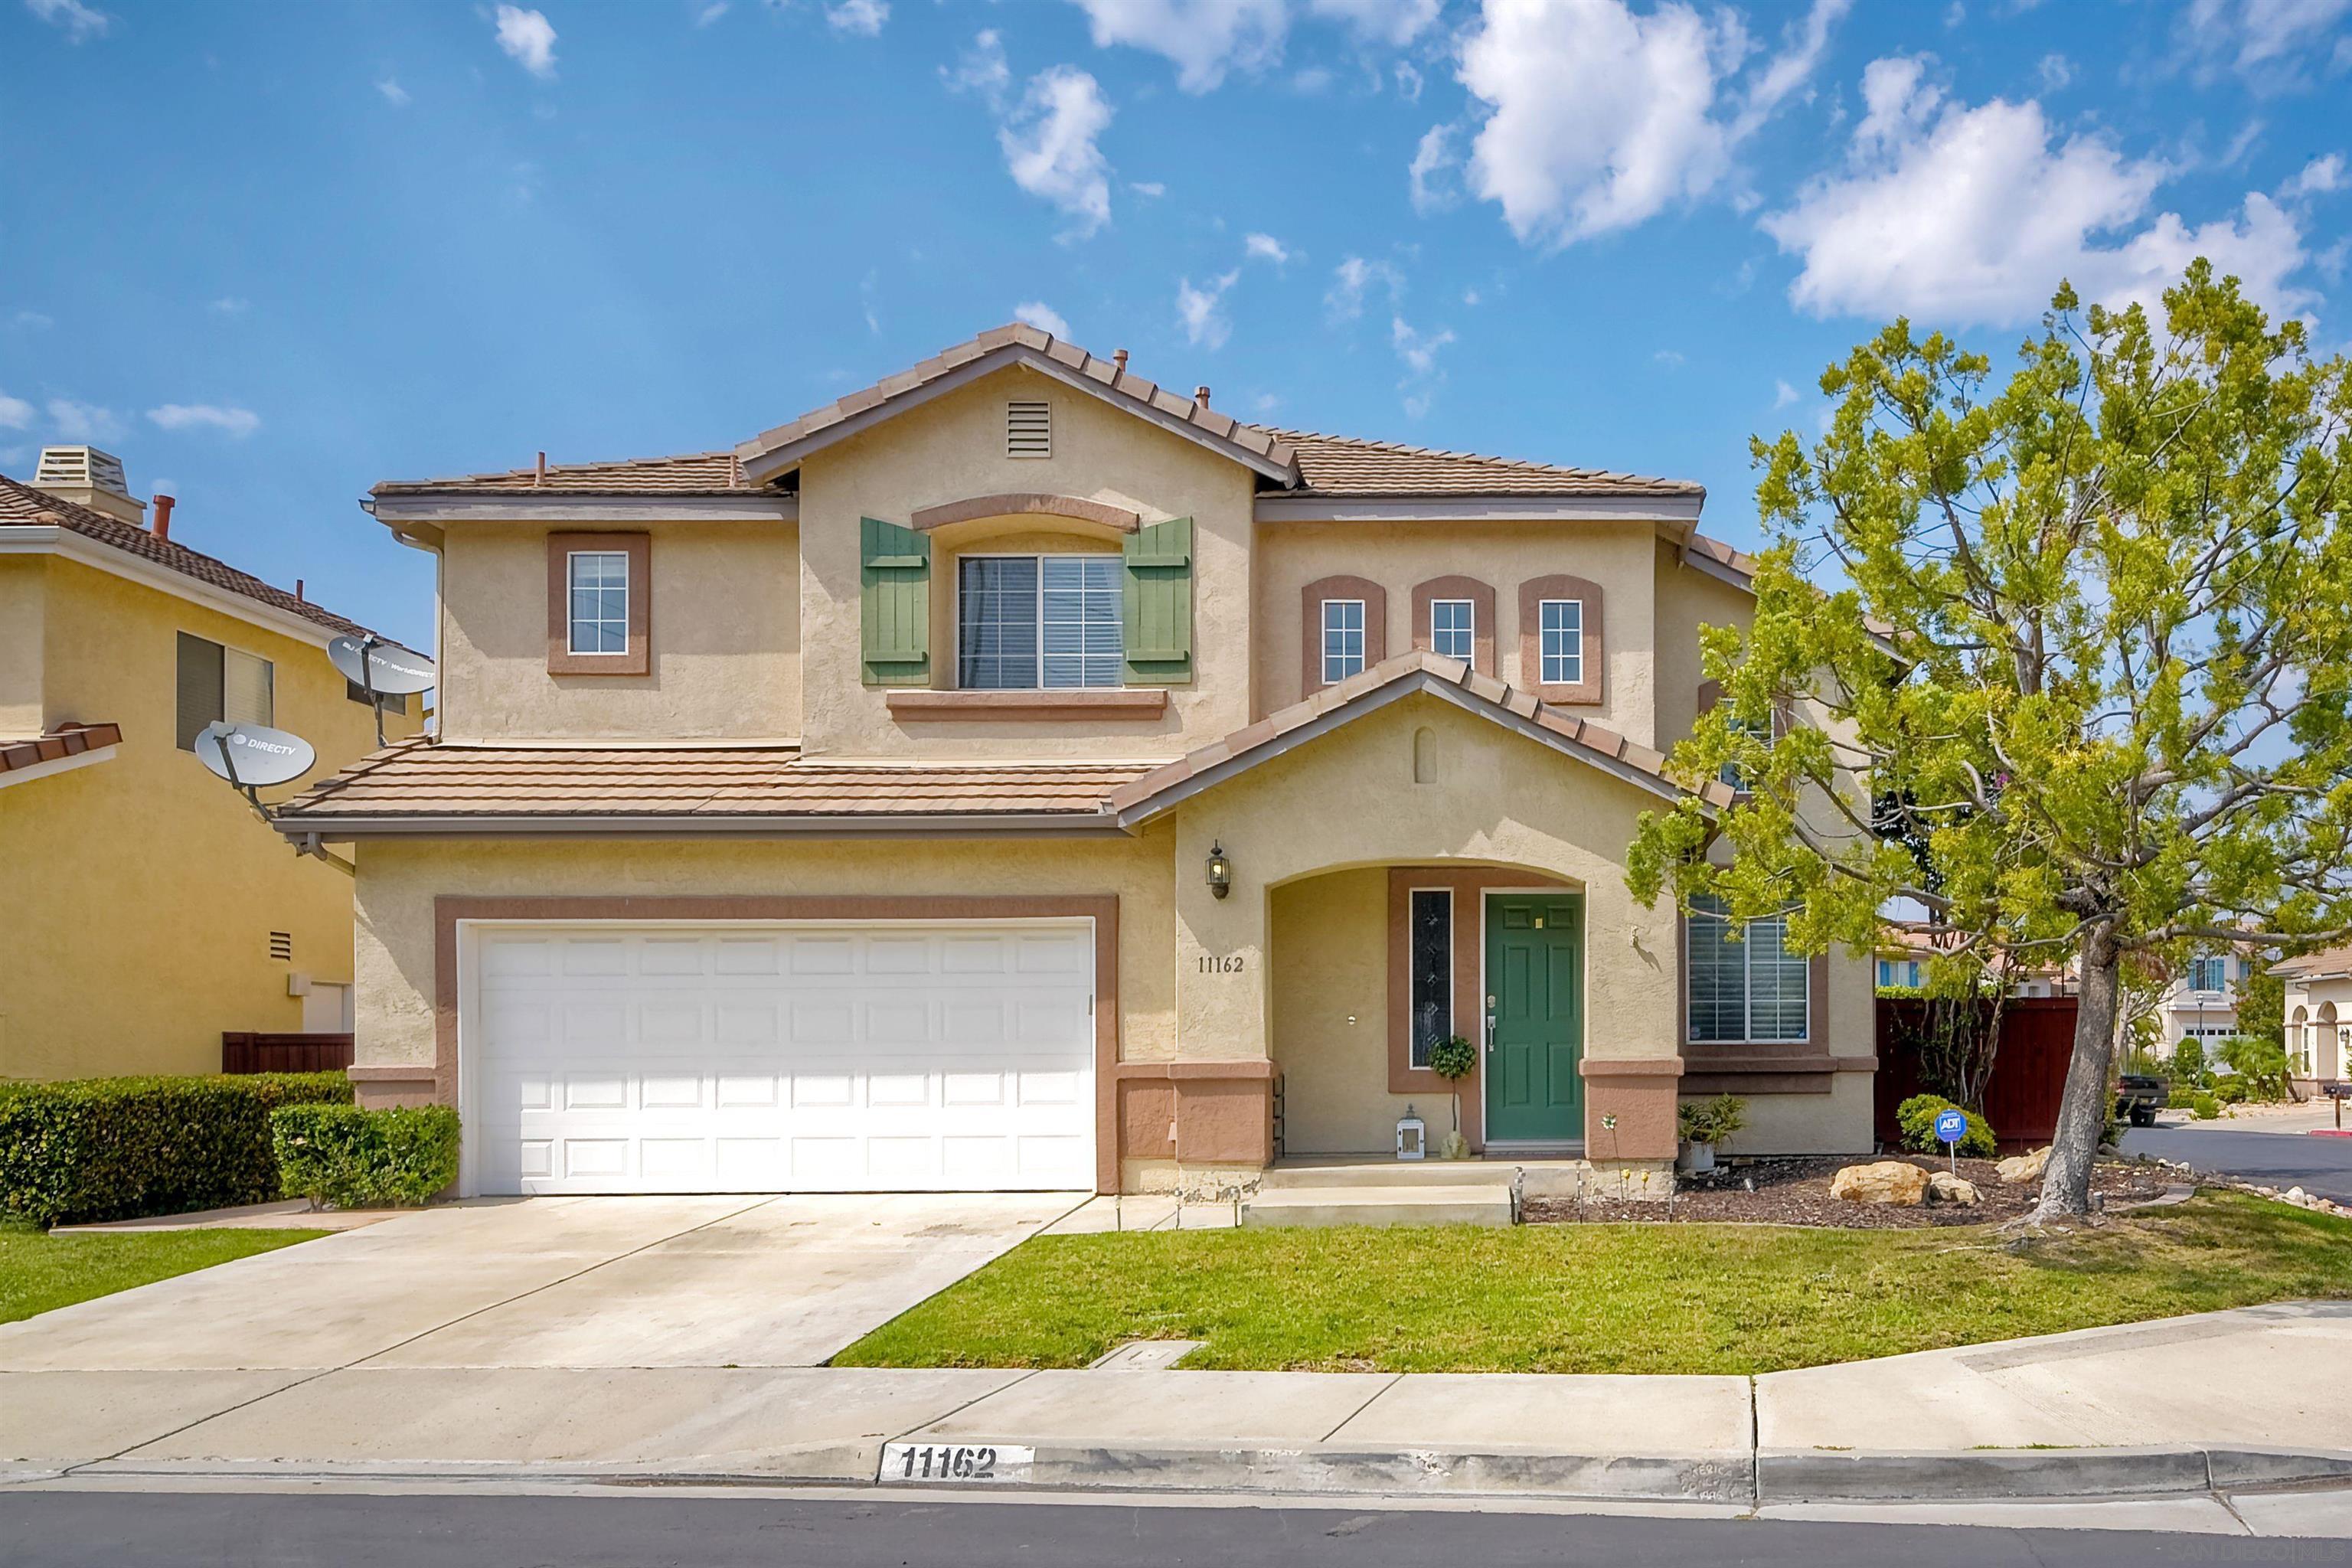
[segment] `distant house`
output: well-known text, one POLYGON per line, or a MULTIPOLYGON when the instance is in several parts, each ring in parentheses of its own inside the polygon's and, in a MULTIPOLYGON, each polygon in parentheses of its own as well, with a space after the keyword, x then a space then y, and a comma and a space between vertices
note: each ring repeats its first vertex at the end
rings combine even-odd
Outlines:
MULTIPOLYGON (((1929 963, 1937 952, 1951 947, 1958 938, 1947 933, 1889 927, 1884 933, 1876 951, 1875 984, 1881 990, 1917 987, 1927 983, 1929 963)), ((2014 974, 2009 994, 2021 998, 2074 995, 2077 990, 2074 961, 2037 966, 2014 965, 1996 958, 1995 970, 2014 974)))
POLYGON ((2271 971, 2284 979, 2284 1037, 2291 1077, 2299 1091, 2309 1092, 2320 1084, 2352 1079, 2352 947, 2337 947, 2276 963, 2271 971))
MULTIPOLYGON (((171 538, 172 497, 132 498, 120 459, 85 446, 44 450, 32 485, 0 475, 0 861, 8 881, 0 907, 0 1079, 218 1071, 224 1031, 350 1030, 353 950, 352 880, 336 868, 298 855, 192 753, 195 733, 224 717, 292 730, 311 742, 329 773, 374 748, 374 721, 322 651, 333 637, 364 629, 294 593, 276 587, 171 538)), ((419 719, 394 713, 387 736, 412 736, 419 719)))
POLYGON ((2159 1004, 2158 1015, 2163 1031, 2159 1050, 2168 1057, 2183 1039, 2195 1039, 2205 1045, 2238 1035, 2237 989, 2252 972, 2247 955, 2234 952, 2199 954, 2190 959, 2186 970, 2172 978, 2159 1004))

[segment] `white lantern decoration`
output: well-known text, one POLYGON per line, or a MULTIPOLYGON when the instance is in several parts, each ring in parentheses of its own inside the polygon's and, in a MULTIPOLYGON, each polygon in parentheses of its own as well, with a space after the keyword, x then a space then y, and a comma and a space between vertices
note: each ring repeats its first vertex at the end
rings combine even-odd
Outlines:
POLYGON ((1409 1104, 1405 1114, 1396 1123, 1396 1157, 1400 1160, 1418 1161, 1426 1158, 1426 1131, 1424 1121, 1415 1114, 1412 1106, 1409 1104))

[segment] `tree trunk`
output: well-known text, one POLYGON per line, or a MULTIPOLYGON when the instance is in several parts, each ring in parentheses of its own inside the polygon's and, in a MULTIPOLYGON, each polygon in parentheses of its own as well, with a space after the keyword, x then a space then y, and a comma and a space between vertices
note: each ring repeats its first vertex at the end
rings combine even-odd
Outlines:
POLYGON ((2029 1221, 2037 1224, 2054 1218, 2088 1215, 2092 1171, 2108 1109, 2108 1068, 2116 1037, 2122 959, 2108 927, 2101 925, 2087 932, 2080 952, 2079 1005, 2069 1067, 2041 1197, 2029 1221))

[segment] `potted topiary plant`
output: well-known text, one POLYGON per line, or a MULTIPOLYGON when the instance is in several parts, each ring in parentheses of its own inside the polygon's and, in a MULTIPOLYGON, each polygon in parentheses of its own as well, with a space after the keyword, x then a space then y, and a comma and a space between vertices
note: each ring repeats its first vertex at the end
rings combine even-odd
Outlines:
POLYGON ((1678 1133, 1685 1146, 1681 1167, 1685 1173, 1702 1176, 1715 1171, 1717 1151, 1744 1127, 1744 1100, 1727 1093, 1708 1100, 1683 1102, 1678 1108, 1678 1133))
POLYGON ((1476 1064, 1476 1048, 1465 1037, 1456 1035, 1447 1037, 1431 1044, 1428 1063, 1430 1069, 1447 1081, 1452 1091, 1454 1126, 1442 1150, 1442 1157, 1451 1160, 1467 1159, 1470 1151, 1459 1127, 1459 1081, 1474 1070, 1476 1064))

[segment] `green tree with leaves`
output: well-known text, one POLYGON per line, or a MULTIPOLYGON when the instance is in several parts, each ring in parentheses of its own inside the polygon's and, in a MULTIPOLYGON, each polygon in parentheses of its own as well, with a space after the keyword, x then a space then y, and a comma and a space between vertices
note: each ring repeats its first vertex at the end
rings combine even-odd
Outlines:
POLYGON ((2264 948, 2294 938, 2339 940, 2352 924, 2352 528, 2347 526, 2352 378, 2343 359, 2315 360, 2299 321, 2276 322, 2200 260, 2155 311, 2084 307, 2065 286, 2005 384, 1994 385, 1988 359, 1899 320, 1822 375, 1833 418, 1810 447, 1792 432, 1755 445, 1769 547, 1759 559, 1752 626, 1705 629, 1704 665, 1726 694, 1673 755, 1680 774, 1697 780, 1734 765, 1751 789, 1711 822, 1695 802, 1644 817, 1629 862, 1636 896, 1715 894, 1738 920, 1784 914, 1792 947, 1872 952, 1887 921, 1942 932, 1951 953, 2011 973, 2074 960, 2081 984, 2075 1040, 2037 1219, 2084 1214, 2127 971, 2198 944, 2264 948), (1766 721, 1786 710, 1801 721, 1768 744, 1766 721))

